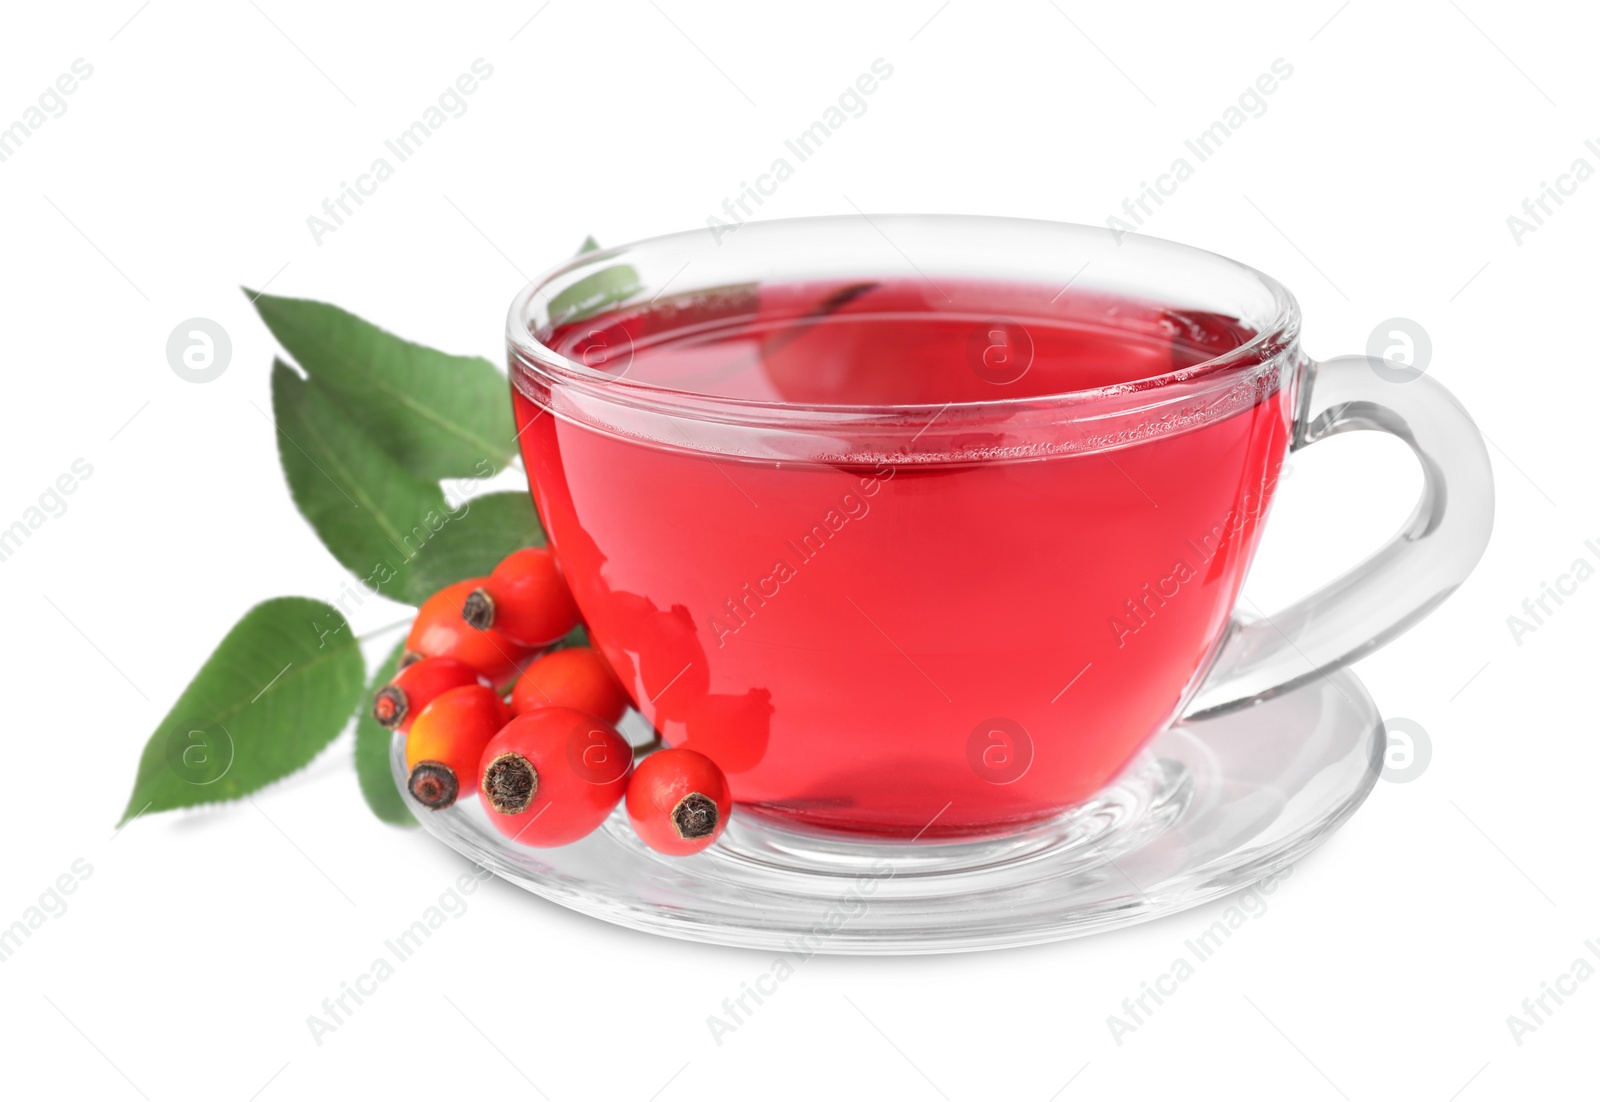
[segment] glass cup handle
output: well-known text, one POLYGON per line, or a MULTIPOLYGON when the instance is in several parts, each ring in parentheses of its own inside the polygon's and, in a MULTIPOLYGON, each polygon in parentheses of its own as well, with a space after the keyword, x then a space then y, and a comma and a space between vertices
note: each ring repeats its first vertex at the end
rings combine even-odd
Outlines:
POLYGON ((1185 715, 1189 718, 1255 703, 1291 689, 1378 649, 1425 617, 1465 579, 1484 552, 1492 527, 1495 496, 1487 451, 1475 424, 1445 387, 1423 374, 1395 382, 1381 376, 1365 356, 1349 356, 1318 363, 1306 359, 1301 369, 1292 451, 1297 451, 1324 438, 1348 431, 1375 430, 1391 433, 1409 445, 1423 468, 1424 485, 1419 502, 1401 530, 1373 555, 1320 590, 1266 618, 1235 621, 1185 715))

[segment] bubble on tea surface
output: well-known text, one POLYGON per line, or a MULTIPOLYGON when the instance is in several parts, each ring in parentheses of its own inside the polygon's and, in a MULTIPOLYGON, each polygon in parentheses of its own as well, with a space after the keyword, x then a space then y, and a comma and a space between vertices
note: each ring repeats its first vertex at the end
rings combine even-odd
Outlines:
POLYGON ((999 785, 1010 784, 1022 778, 1030 769, 1034 756, 1034 745, 1030 735, 1020 723, 1004 717, 992 717, 977 725, 967 739, 967 761, 974 774, 984 781, 999 785))
POLYGON ((992 319, 975 326, 968 337, 967 346, 968 363, 975 374, 991 384, 1006 385, 1021 379, 1031 366, 1034 355, 1034 342, 1028 329, 1019 323, 1000 319, 992 319))
POLYGON ((1386 744, 1380 778, 1395 783, 1407 783, 1420 777, 1431 763, 1432 749, 1431 740, 1426 730, 1416 721, 1400 717, 1385 720, 1386 744))
POLYGON ((169 335, 166 348, 168 364, 178 377, 192 383, 208 383, 220 377, 230 364, 232 351, 231 340, 226 330, 217 321, 196 316, 179 323, 169 335))
POLYGON ((221 779, 231 768, 236 753, 231 735, 221 723, 197 718, 176 721, 168 730, 164 745, 164 756, 169 769, 179 778, 191 784, 202 786, 212 784, 221 779))
POLYGON ((1382 322, 1374 328, 1367 342, 1367 360, 1373 371, 1381 378, 1390 382, 1403 383, 1412 381, 1424 374, 1431 362, 1432 352, 1431 338, 1419 322, 1405 317, 1394 317, 1382 322))

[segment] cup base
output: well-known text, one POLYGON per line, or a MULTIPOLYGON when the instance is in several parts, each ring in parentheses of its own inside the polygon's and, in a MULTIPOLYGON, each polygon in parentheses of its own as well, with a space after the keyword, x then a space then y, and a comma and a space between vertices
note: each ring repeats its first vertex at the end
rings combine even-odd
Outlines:
POLYGON ((1114 782, 1090 800, 1059 815, 1010 833, 952 840, 935 838, 932 831, 920 839, 882 839, 854 833, 794 828, 793 818, 744 809, 729 825, 716 860, 809 877, 855 877, 886 861, 884 880, 987 872, 1007 865, 1046 857, 1056 862, 1112 844, 1114 835, 1119 848, 1132 844, 1135 823, 1143 830, 1159 829, 1179 816, 1193 789, 1189 772, 1178 764, 1142 756, 1114 782))
MULTIPOLYGON (((570 908, 631 928, 697 941, 775 950, 803 959, 812 954, 899 954, 961 951, 1048 942, 1127 925, 1183 910, 1240 889, 1297 861, 1342 824, 1369 794, 1382 768, 1386 734, 1375 704, 1355 675, 1345 669, 1259 704, 1175 725, 1155 738, 1119 778, 1088 801, 1043 824, 1004 837, 954 842, 884 841, 846 835, 800 833, 758 813, 736 815, 719 844, 692 858, 666 858, 642 846, 620 807, 600 830, 577 843, 550 851, 519 847, 494 831, 474 799, 440 813, 412 805, 425 828, 460 853, 520 886, 570 908)), ((396 776, 404 776, 403 740, 394 743, 396 776)))

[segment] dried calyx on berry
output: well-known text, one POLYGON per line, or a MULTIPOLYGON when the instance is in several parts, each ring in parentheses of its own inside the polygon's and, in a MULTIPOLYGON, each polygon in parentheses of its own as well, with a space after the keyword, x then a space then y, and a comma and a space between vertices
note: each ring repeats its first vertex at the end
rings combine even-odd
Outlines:
POLYGON ((420 763, 411 771, 408 783, 408 791, 418 802, 432 809, 440 809, 453 805, 459 797, 460 785, 454 770, 443 763, 432 761, 425 761, 420 763))
POLYGON ((538 773, 527 759, 518 753, 506 753, 495 758, 484 770, 482 782, 483 791, 495 811, 507 815, 518 815, 529 806, 538 793, 538 773))
POLYGON ((375 720, 382 726, 392 729, 400 723, 408 709, 405 693, 391 684, 379 690, 374 699, 372 713, 375 720))
POLYGON ((717 832, 720 816, 716 802, 711 798, 699 792, 692 792, 682 798, 672 810, 671 819, 677 834, 686 841, 692 841, 713 835, 717 832))
POLYGON ((468 625, 480 631, 488 630, 493 626, 495 618, 495 607, 493 599, 486 589, 480 587, 468 594, 463 604, 462 617, 468 625))

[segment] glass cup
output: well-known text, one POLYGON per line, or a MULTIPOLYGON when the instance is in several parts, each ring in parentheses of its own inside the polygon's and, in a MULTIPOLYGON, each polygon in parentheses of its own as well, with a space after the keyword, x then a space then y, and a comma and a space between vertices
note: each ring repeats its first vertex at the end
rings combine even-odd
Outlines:
POLYGON ((1487 456, 1473 423, 1437 381, 1376 370, 1365 356, 1315 363, 1299 351, 1299 307, 1283 285, 1243 264, 1178 244, 1082 226, 972 216, 861 216, 748 223, 731 232, 691 231, 579 256, 523 290, 509 311, 509 356, 520 443, 537 505, 593 638, 666 744, 702 750, 727 772, 740 811, 798 831, 916 840, 1008 837, 1061 814, 1109 785, 1146 742, 1178 719, 1250 706, 1355 660, 1414 625, 1465 579, 1488 541, 1494 504, 1487 456), (1410 520, 1380 551, 1310 596, 1266 618, 1234 611, 1287 452, 1360 428, 1392 432, 1415 451, 1426 485, 1410 520), (1055 387, 1052 372, 1069 358, 1088 385, 1055 387))

